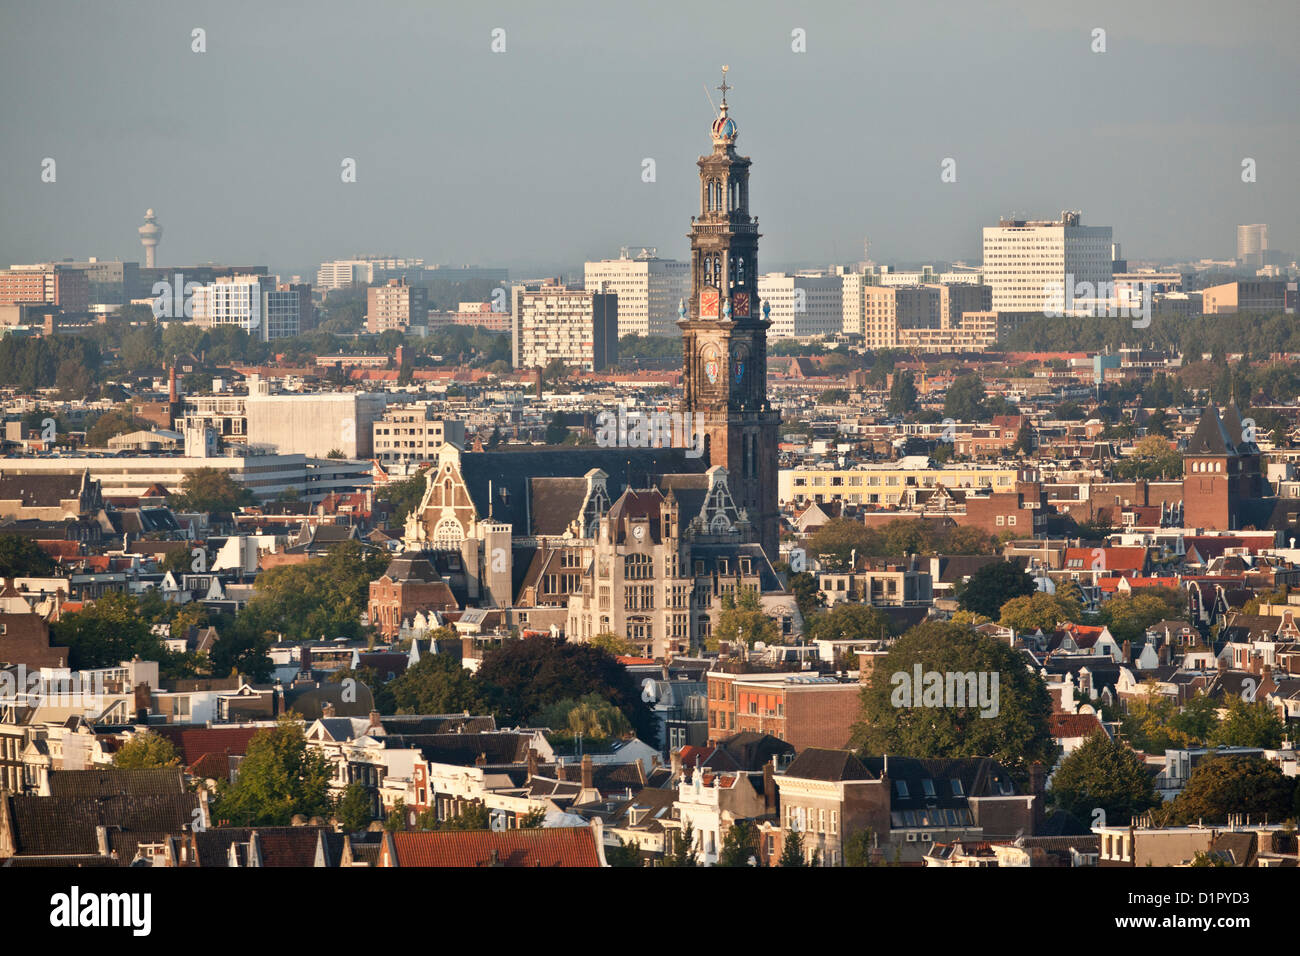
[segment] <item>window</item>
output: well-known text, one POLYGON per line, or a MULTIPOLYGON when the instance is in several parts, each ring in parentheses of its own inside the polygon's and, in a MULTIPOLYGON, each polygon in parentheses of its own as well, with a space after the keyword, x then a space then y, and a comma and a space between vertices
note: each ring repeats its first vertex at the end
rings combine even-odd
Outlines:
POLYGON ((895 785, 896 795, 901 799, 908 799, 910 795, 906 781, 900 779, 895 781, 895 785))
POLYGON ((959 797, 964 795, 963 787, 961 781, 958 779, 951 779, 951 787, 953 795, 959 797))
POLYGON ((924 778, 922 781, 922 786, 924 794, 927 797, 933 798, 936 794, 933 780, 929 778, 924 778))

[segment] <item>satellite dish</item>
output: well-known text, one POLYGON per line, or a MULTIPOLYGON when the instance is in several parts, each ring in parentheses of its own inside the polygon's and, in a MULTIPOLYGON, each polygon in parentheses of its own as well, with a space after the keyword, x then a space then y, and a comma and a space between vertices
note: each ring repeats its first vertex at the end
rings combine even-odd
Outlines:
POLYGON ((643 681, 642 698, 643 702, 648 703, 653 703, 657 701, 658 697, 658 691, 657 682, 652 678, 647 678, 643 681))

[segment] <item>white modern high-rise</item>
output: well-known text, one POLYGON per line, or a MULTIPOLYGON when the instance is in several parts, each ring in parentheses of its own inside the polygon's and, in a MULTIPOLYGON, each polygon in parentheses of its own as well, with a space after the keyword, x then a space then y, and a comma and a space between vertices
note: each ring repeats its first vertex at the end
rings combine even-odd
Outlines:
POLYGON ((1258 267, 1263 265, 1263 255, 1268 249, 1268 226, 1264 224, 1251 224, 1237 226, 1237 249, 1236 258, 1239 264, 1248 265, 1258 267))
POLYGON ((690 266, 687 262, 658 258, 651 249, 644 249, 633 258, 625 248, 619 258, 585 262, 584 285, 586 291, 612 293, 618 295, 618 335, 659 336, 681 335, 677 325, 679 303, 690 296, 691 283, 690 266))
POLYGON ((263 341, 299 335, 310 322, 305 320, 312 308, 310 286, 279 284, 264 276, 219 277, 215 282, 200 286, 193 292, 193 318, 196 324, 206 328, 222 326, 235 326, 263 341))
POLYGON ((844 328, 844 310, 843 275, 769 273, 758 276, 758 293, 760 301, 770 306, 770 318, 772 325, 768 332, 769 341, 785 338, 809 339, 815 337, 830 337, 840 334, 844 328))
POLYGON ((992 290, 992 310, 1003 312, 1075 311, 1071 307, 1087 309, 1093 307, 1089 299, 1107 300, 1113 297, 1109 289, 1112 282, 1112 228, 1108 226, 1082 226, 1079 212, 1063 212, 1059 221, 1002 219, 998 226, 983 228, 983 280, 992 290))

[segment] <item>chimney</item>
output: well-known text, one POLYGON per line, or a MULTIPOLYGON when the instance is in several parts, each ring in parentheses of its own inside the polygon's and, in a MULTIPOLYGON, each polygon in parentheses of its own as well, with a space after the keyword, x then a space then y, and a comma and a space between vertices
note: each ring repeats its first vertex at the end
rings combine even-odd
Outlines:
POLYGON ((481 767, 486 766, 487 762, 487 757, 486 752, 481 752, 475 761, 475 767, 481 767))
POLYGON ((567 782, 567 769, 565 765, 563 757, 557 756, 556 761, 555 775, 557 780, 563 782, 567 782))
POLYGON ((674 779, 680 779, 683 767, 680 749, 671 751, 670 756, 671 772, 674 779))
POLYGON ((775 760, 775 755, 772 760, 764 764, 763 771, 764 814, 776 814, 778 810, 777 803, 777 790, 774 779, 775 768, 774 764, 775 760))
POLYGON ((584 754, 582 758, 581 769, 581 783, 583 789, 593 789, 594 785, 593 780, 593 768, 592 759, 590 754, 584 754))
POLYGON ((176 371, 175 366, 172 366, 169 371, 169 403, 174 406, 178 403, 178 389, 176 371))
POLYGON ((1168 643, 1163 643, 1159 649, 1158 654, 1159 663, 1163 666, 1170 663, 1170 648, 1168 643))
POLYGON ((527 752, 527 779, 531 781, 538 773, 538 766, 539 756, 536 748, 529 748, 527 752))
POLYGON ((335 708, 332 702, 325 702, 322 706, 322 719, 327 719, 335 717, 335 708))
POLYGON ((1029 782, 1031 795, 1042 796, 1045 791, 1045 775, 1043 763, 1036 761, 1029 766, 1029 782))
POLYGON ((1227 658, 1219 657, 1216 662, 1218 671, 1221 673, 1226 673, 1229 668, 1227 658))
POLYGON ((382 730, 381 713, 377 710, 373 710, 369 712, 369 727, 373 730, 382 730))
POLYGON ((134 704, 136 712, 136 724, 148 724, 148 716, 151 710, 151 690, 149 684, 145 682, 141 682, 134 687, 134 704))
POLYGON ((1126 663, 1132 660, 1132 643, 1127 639, 1125 639, 1122 644, 1122 654, 1123 662, 1126 663))

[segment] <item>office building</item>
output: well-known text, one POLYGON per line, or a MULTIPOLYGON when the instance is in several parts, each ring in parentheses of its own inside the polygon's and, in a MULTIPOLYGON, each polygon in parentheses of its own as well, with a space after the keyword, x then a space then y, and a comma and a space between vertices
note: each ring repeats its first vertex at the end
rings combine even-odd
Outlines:
POLYGON ((204 328, 234 326, 263 341, 295 336, 315 326, 310 285, 276 283, 265 276, 232 276, 217 278, 214 282, 200 286, 193 291, 192 310, 194 322, 204 328))
POLYGON ((785 338, 806 339, 837 336, 844 330, 844 312, 843 275, 767 273, 758 277, 757 291, 760 302, 770 307, 769 317, 772 323, 768 337, 774 340, 785 338))
POLYGON ((983 272, 985 283, 992 288, 992 310, 1012 312, 1038 312, 1093 313, 1097 308, 1096 299, 1108 300, 1112 274, 1112 229, 1108 226, 1083 226, 1079 212, 1063 212, 1059 221, 1004 219, 995 227, 983 229, 983 272))
POLYGON ((635 335, 675 336, 681 334, 677 326, 679 304, 690 295, 690 264, 685 262, 658 258, 652 250, 644 249, 635 257, 630 256, 625 248, 620 258, 585 262, 584 284, 586 291, 617 294, 618 300, 618 336, 635 335))
POLYGON ((516 285, 512 291, 512 360, 515 368, 543 367, 558 359, 568 367, 590 372, 602 370, 617 363, 619 301, 617 295, 570 288, 560 284, 548 283, 531 290, 516 285))
POLYGON ((428 317, 427 290, 421 286, 412 286, 404 279, 390 279, 383 285, 371 286, 367 291, 367 303, 366 326, 369 333, 380 333, 391 330, 404 331, 413 325, 424 326, 428 317))

